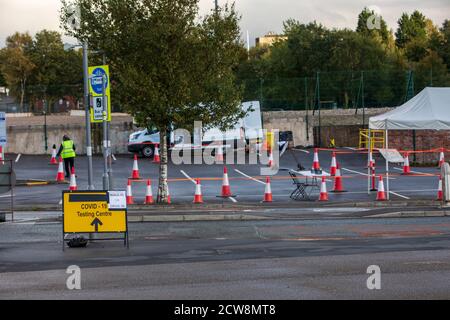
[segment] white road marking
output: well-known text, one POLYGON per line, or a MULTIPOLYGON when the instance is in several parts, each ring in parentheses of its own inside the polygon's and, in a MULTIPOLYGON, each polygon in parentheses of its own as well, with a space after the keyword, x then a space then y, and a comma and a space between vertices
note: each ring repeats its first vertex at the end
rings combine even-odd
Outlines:
POLYGON ((250 179, 261 184, 265 185, 265 183, 264 182, 250 176, 244 173, 237 169, 234 169, 236 172, 244 176, 245 177, 250 179))
POLYGON ((358 150, 357 149, 352 147, 343 147, 344 149, 348 149, 354 151, 358 150))
POLYGON ((397 193, 392 191, 390 191, 390 194, 392 194, 405 199, 409 200, 410 198, 397 193))
POLYGON ((61 199, 58 204, 61 205, 62 205, 62 199, 61 199))
MULTIPOLYGON (((365 177, 370 176, 366 173, 364 173, 360 172, 345 168, 343 168, 341 169, 352 173, 353 173, 365 176, 367 176, 365 177)), ((396 178, 390 177, 388 178, 391 180, 396 180, 396 178)), ((376 176, 378 176, 377 174, 376 176)))
POLYGON ((118 161, 117 160, 114 154, 112 154, 112 157, 114 161, 118 161))
POLYGON ((18 154, 16 158, 15 163, 16 163, 20 160, 21 156, 21 154, 18 154))
POLYGON ((303 152, 309 154, 310 154, 310 152, 306 150, 300 149, 295 149, 295 148, 291 150, 296 151, 298 151, 303 152))
MULTIPOLYGON (((0 195, 0 198, 6 198, 11 197, 11 194, 7 194, 3 195, 0 195)), ((15 193, 13 196, 16 197, 15 193)))
POLYGON ((231 197, 228 198, 233 202, 236 203, 238 202, 235 198, 231 197))
MULTIPOLYGON (((421 174, 429 176, 434 176, 434 175, 430 173, 426 173, 412 170, 409 171, 412 173, 421 174)), ((403 171, 403 168, 399 168, 395 167, 394 169, 400 171, 404 172, 403 171)))
POLYGON ((188 179, 195 184, 196 184, 196 181, 188 175, 185 171, 181 170, 179 171, 188 179))

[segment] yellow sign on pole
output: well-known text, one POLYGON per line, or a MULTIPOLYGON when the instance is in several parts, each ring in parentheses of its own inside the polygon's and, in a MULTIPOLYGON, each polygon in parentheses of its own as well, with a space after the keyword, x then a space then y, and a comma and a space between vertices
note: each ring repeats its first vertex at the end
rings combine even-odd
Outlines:
POLYGON ((107 122, 111 121, 111 113, 110 90, 110 79, 109 68, 108 64, 103 66, 99 66, 89 67, 89 86, 90 94, 92 98, 91 103, 91 122, 96 123, 103 122, 103 104, 106 104, 107 116, 107 122), (106 97, 103 100, 103 94, 106 97))
POLYGON ((98 233, 123 233, 125 242, 128 243, 128 229, 126 199, 126 192, 122 191, 63 191, 63 235, 70 233, 87 233, 91 234, 98 233))

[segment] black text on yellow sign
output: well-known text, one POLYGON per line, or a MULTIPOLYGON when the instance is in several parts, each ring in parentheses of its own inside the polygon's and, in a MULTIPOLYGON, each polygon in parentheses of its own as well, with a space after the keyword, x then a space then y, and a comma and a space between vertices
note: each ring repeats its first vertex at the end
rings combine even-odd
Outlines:
POLYGON ((111 207, 109 203, 109 193, 101 191, 97 192, 79 191, 81 192, 63 192, 63 213, 64 211, 63 225, 64 233, 123 233, 127 232, 127 215, 126 208, 122 208, 116 209, 111 207))

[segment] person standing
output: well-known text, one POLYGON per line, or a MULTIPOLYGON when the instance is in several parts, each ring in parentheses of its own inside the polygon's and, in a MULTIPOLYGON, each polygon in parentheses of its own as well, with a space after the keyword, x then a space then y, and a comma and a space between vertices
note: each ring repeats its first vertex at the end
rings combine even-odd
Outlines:
POLYGON ((59 149, 57 156, 59 159, 60 155, 63 158, 65 167, 65 177, 68 178, 70 177, 71 171, 74 166, 74 162, 76 155, 75 151, 76 149, 74 142, 70 138, 68 135, 64 135, 63 140, 59 149))

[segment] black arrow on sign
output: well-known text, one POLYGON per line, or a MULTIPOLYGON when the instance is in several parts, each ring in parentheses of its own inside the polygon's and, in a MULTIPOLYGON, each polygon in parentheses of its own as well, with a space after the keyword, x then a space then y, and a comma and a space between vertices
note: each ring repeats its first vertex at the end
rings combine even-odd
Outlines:
POLYGON ((99 224, 101 226, 104 224, 97 218, 95 218, 91 224, 91 226, 94 226, 95 224, 95 232, 98 232, 98 228, 99 224))

